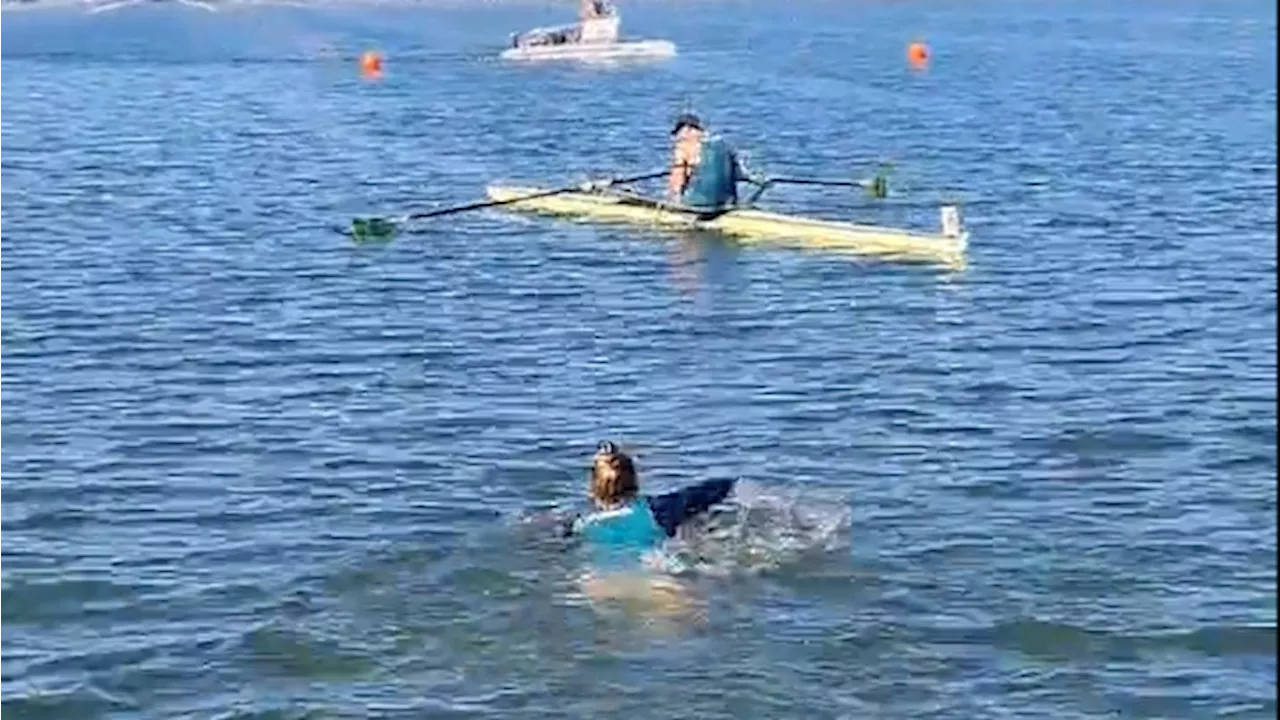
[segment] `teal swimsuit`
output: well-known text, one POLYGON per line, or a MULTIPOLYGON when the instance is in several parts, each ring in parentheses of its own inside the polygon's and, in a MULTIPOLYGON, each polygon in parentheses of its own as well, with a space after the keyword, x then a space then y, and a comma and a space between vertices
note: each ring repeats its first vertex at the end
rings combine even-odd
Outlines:
POLYGON ((656 521, 647 499, 637 498, 622 508, 592 513, 579 519, 574 528, 591 546, 593 561, 596 566, 617 567, 638 564, 645 554, 659 547, 667 536, 656 521))
POLYGON ((689 519, 705 512, 726 498, 735 484, 735 480, 712 480, 659 496, 637 498, 621 508, 596 512, 577 518, 570 527, 570 533, 583 537, 591 547, 593 563, 599 568, 620 569, 634 568, 642 565, 645 555, 658 550, 666 539, 675 535, 680 525, 689 519))

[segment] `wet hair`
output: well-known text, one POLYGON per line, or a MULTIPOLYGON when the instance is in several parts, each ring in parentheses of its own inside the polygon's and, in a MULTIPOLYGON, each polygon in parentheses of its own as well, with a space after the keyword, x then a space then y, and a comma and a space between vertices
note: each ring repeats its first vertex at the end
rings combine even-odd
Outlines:
POLYGON ((632 459, 610 441, 603 441, 599 445, 593 459, 589 490, 591 498, 601 503, 611 505, 629 500, 637 495, 639 491, 637 476, 632 459))

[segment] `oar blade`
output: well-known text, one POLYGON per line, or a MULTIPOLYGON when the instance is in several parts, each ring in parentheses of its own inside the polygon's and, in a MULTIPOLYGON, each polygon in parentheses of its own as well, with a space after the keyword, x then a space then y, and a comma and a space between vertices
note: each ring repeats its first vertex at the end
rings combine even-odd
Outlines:
POLYGON ((888 193, 888 182, 886 177, 881 174, 877 174, 865 185, 868 194, 873 198, 878 199, 883 199, 887 197, 888 193))
POLYGON ((397 228, 394 222, 381 218, 357 218, 352 221, 350 235, 355 242, 385 242, 390 240, 395 236, 397 228))
POLYGON ((880 163, 871 179, 865 186, 867 191, 870 196, 876 199, 887 199, 889 188, 888 178, 894 167, 893 163, 887 161, 880 163))

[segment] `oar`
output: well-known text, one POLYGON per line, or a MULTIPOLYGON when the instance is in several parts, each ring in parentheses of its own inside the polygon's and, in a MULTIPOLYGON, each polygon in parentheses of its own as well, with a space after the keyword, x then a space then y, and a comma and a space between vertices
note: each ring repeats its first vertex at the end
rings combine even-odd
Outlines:
POLYGON ((630 177, 614 178, 583 183, 502 200, 481 201, 442 209, 412 213, 389 219, 383 218, 353 218, 351 230, 347 234, 356 240, 389 239, 395 232, 396 226, 411 220, 418 220, 439 217, 474 210, 506 205, 533 199, 548 197, 571 192, 596 191, 617 185, 623 185, 667 176, 669 170, 663 170, 630 177))
POLYGON ((870 179, 854 180, 835 180, 813 179, 781 177, 772 177, 767 179, 767 183, 834 187, 860 187, 866 189, 873 195, 877 197, 883 197, 887 189, 885 180, 881 175, 870 179))
POLYGON ((771 185, 784 184, 835 187, 857 187, 866 189, 869 195, 880 200, 887 197, 888 187, 888 173, 892 166, 886 162, 877 171, 874 177, 867 179, 849 180, 815 179, 791 177, 766 177, 762 182, 758 183, 758 189, 751 199, 748 204, 753 204, 771 185))

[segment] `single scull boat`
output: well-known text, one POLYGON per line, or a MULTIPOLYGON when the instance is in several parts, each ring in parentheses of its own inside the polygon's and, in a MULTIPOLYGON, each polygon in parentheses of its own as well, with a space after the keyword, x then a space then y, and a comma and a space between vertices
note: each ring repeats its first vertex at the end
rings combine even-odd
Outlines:
POLYGON ((790 240, 806 247, 909 259, 932 260, 948 265, 963 265, 968 245, 969 232, 963 227, 958 207, 947 205, 940 208, 941 230, 931 233, 786 215, 748 207, 730 209, 721 213, 709 214, 629 193, 600 190, 547 194, 546 190, 529 187, 493 185, 486 188, 489 199, 512 208, 557 215, 681 229, 718 231, 745 240, 790 240))

